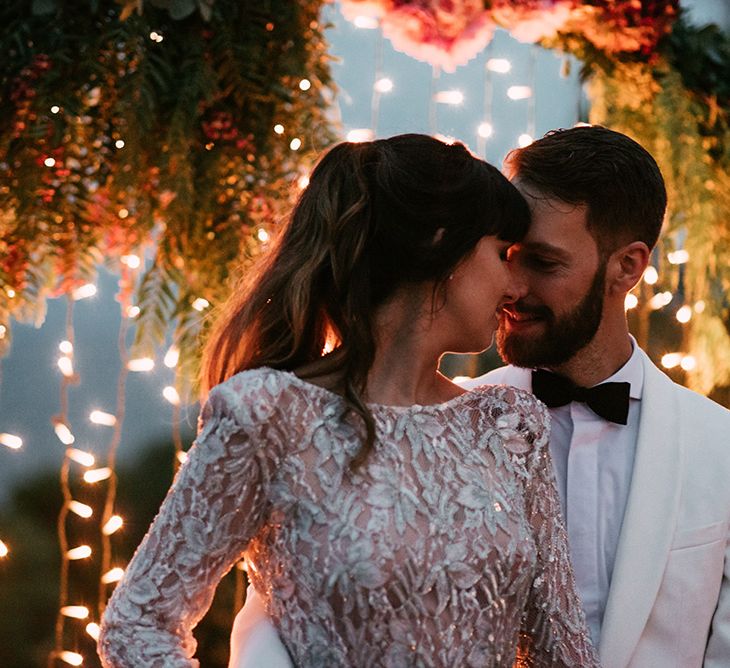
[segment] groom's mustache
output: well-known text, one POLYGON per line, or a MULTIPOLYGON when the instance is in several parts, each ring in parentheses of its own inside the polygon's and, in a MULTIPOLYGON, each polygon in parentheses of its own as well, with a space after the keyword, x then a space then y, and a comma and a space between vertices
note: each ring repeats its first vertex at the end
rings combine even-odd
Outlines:
POLYGON ((507 304, 502 307, 502 311, 503 311, 510 315, 523 316, 530 316, 543 319, 552 319, 552 311, 547 307, 543 305, 532 305, 519 301, 513 303, 507 304))

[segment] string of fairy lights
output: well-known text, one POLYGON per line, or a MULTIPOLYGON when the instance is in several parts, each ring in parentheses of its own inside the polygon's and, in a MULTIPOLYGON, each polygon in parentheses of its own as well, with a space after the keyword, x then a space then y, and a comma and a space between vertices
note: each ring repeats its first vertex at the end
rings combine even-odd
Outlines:
MULTIPOLYGON (((98 291, 96 284, 88 283, 68 294, 64 336, 58 345, 57 369, 61 376, 58 414, 52 418, 53 429, 64 451, 60 475, 63 503, 58 518, 58 534, 61 557, 59 604, 55 632, 55 645, 47 663, 52 667, 58 661, 71 666, 82 666, 85 660, 79 634, 85 634, 94 641, 98 640, 100 618, 112 588, 123 576, 126 564, 115 560, 113 537, 124 528, 124 519, 116 507, 116 456, 121 443, 125 409, 125 390, 128 373, 151 373, 157 366, 153 357, 130 358, 126 340, 140 309, 137 305, 123 306, 117 346, 122 365, 117 382, 116 406, 113 413, 96 407, 87 416, 92 424, 110 430, 109 444, 101 457, 78 444, 69 420, 69 387, 79 382, 75 361, 77 357, 73 321, 74 303, 94 298, 98 291), (79 593, 77 582, 80 570, 98 569, 98 597, 95 605, 79 593), (77 539, 78 535, 89 534, 88 523, 97 521, 99 549, 77 539)), ((536 46, 528 49, 528 83, 515 83, 506 88, 506 100, 496 99, 494 82, 497 78, 510 76, 514 64, 502 54, 490 52, 483 65, 480 119, 472 132, 477 154, 485 156, 490 141, 496 134, 495 105, 518 103, 524 105, 525 129, 516 139, 516 145, 525 146, 532 142, 536 132, 536 46)), ((351 128, 346 134, 347 141, 367 141, 377 137, 383 98, 396 92, 395 78, 384 67, 384 38, 379 31, 376 39, 370 108, 370 127, 351 128)), ((162 362, 174 375, 173 383, 162 386, 161 393, 172 409, 172 425, 176 467, 186 459, 180 428, 183 404, 178 366, 180 351, 175 342, 164 353, 162 362)), ((660 290, 660 272, 651 265, 644 274, 642 283, 626 298, 626 311, 637 309, 647 313, 676 305, 677 295, 670 290, 660 290)), ((439 107, 464 105, 464 91, 450 87, 437 67, 432 72, 428 103, 429 132, 447 141, 456 139, 439 133, 439 107)), ((697 362, 693 356, 677 351, 667 351, 660 361, 666 369, 694 370, 697 362)), ((124 271, 132 281, 144 267, 144 256, 129 253, 121 258, 124 271)), ((694 315, 704 311, 704 302, 680 304, 676 311, 676 320, 686 326, 694 315)), ((295 152, 302 147, 302 139, 279 123, 271 130, 295 152)), ((0 445, 9 450, 22 450, 24 443, 22 435, 2 432, 0 436, 0 445)), ((665 254, 670 267, 680 267, 690 260, 688 252, 680 248, 665 254)), ((378 20, 363 16, 354 18, 354 27, 364 30, 379 30, 378 20)), ((241 602, 244 565, 242 561, 236 570, 236 601, 241 602)), ((0 536, 0 559, 12 558, 12 547, 0 536)), ((202 314, 210 307, 209 301, 201 297, 192 302, 191 307, 202 314)), ((303 77, 296 85, 304 93, 312 87, 311 81, 303 77)), ((269 241, 269 233, 261 227, 256 234, 263 245, 269 241)), ((296 183, 301 188, 306 187, 309 178, 303 173, 296 183)), ((150 39, 159 42, 164 38, 157 33, 150 33, 150 39)), ((129 212, 122 208, 117 214, 123 219, 129 212)), ((124 140, 119 138, 116 147, 124 146, 124 140)), ((0 339, 7 334, 0 325, 0 339)))

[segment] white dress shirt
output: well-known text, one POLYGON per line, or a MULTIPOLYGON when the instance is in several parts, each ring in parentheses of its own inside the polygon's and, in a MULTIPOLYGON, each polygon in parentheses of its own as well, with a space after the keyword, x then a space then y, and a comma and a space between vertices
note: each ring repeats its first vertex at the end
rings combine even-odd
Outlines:
POLYGON ((614 565, 617 547, 630 487, 637 441, 643 382, 643 369, 635 345, 632 355, 622 368, 603 382, 629 382, 631 386, 627 425, 612 423, 596 415, 585 403, 573 402, 565 406, 549 409, 552 419, 550 448, 571 550, 571 557, 577 585, 581 597, 593 643, 598 643, 614 565))
MULTIPOLYGON (((596 415, 585 403, 573 402, 565 406, 549 409, 552 419, 550 448, 563 515, 566 523, 576 584, 581 597, 592 639, 598 645, 619 538, 630 489, 638 432, 644 372, 636 343, 632 338, 633 352, 626 364, 613 375, 601 382, 630 382, 630 403, 627 425, 614 424, 596 415)), ((467 389, 486 383, 505 383, 531 390, 531 370, 505 366, 479 378, 460 383, 467 389)))

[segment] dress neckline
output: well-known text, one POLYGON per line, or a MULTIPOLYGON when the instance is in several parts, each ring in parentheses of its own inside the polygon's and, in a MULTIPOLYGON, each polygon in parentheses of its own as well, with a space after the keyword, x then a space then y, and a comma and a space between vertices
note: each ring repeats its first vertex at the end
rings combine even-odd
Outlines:
MULTIPOLYGON (((431 412, 437 412, 448 409, 460 404, 468 398, 472 398, 476 393, 471 389, 442 402, 431 404, 391 405, 372 402, 365 402, 370 409, 374 409, 399 413, 426 411, 431 412)), ((292 371, 280 369, 271 369, 291 379, 297 385, 303 388, 333 399, 344 401, 344 397, 338 393, 316 384, 305 380, 301 378, 292 371)))

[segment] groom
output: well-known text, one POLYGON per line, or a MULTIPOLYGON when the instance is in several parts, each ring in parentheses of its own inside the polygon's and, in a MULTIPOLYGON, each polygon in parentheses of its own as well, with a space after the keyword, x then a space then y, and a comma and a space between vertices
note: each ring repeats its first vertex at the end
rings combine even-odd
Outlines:
POLYGON ((531 206, 533 223, 524 241, 512 249, 511 263, 528 283, 528 295, 503 310, 496 342, 502 357, 510 364, 468 384, 503 383, 531 390, 548 405, 552 419, 550 448, 571 549, 571 558, 589 628, 605 668, 681 668, 730 666, 730 411, 670 381, 649 359, 628 332, 624 309, 625 294, 641 279, 660 231, 666 203, 664 184, 656 162, 641 146, 622 134, 599 127, 580 127, 552 133, 507 157, 508 174, 531 206), (605 383, 612 384, 590 392, 584 389, 605 383))
MULTIPOLYGON (((533 223, 524 241, 512 249, 511 265, 528 283, 528 295, 503 310, 496 343, 509 365, 467 383, 468 388, 485 383, 506 383, 534 391, 550 408, 552 423, 550 447, 570 543, 572 561, 588 624, 605 668, 717 668, 730 665, 730 413, 713 402, 671 382, 647 357, 628 332, 624 308, 625 295, 641 278, 659 234, 666 205, 665 186, 655 161, 642 147, 624 135, 599 127, 581 127, 552 133, 507 157, 510 177, 531 205, 533 223), (612 384, 592 392, 582 389, 606 383, 612 384)), ((240 667, 282 668, 291 664, 254 596, 236 621, 233 639, 240 667)))

